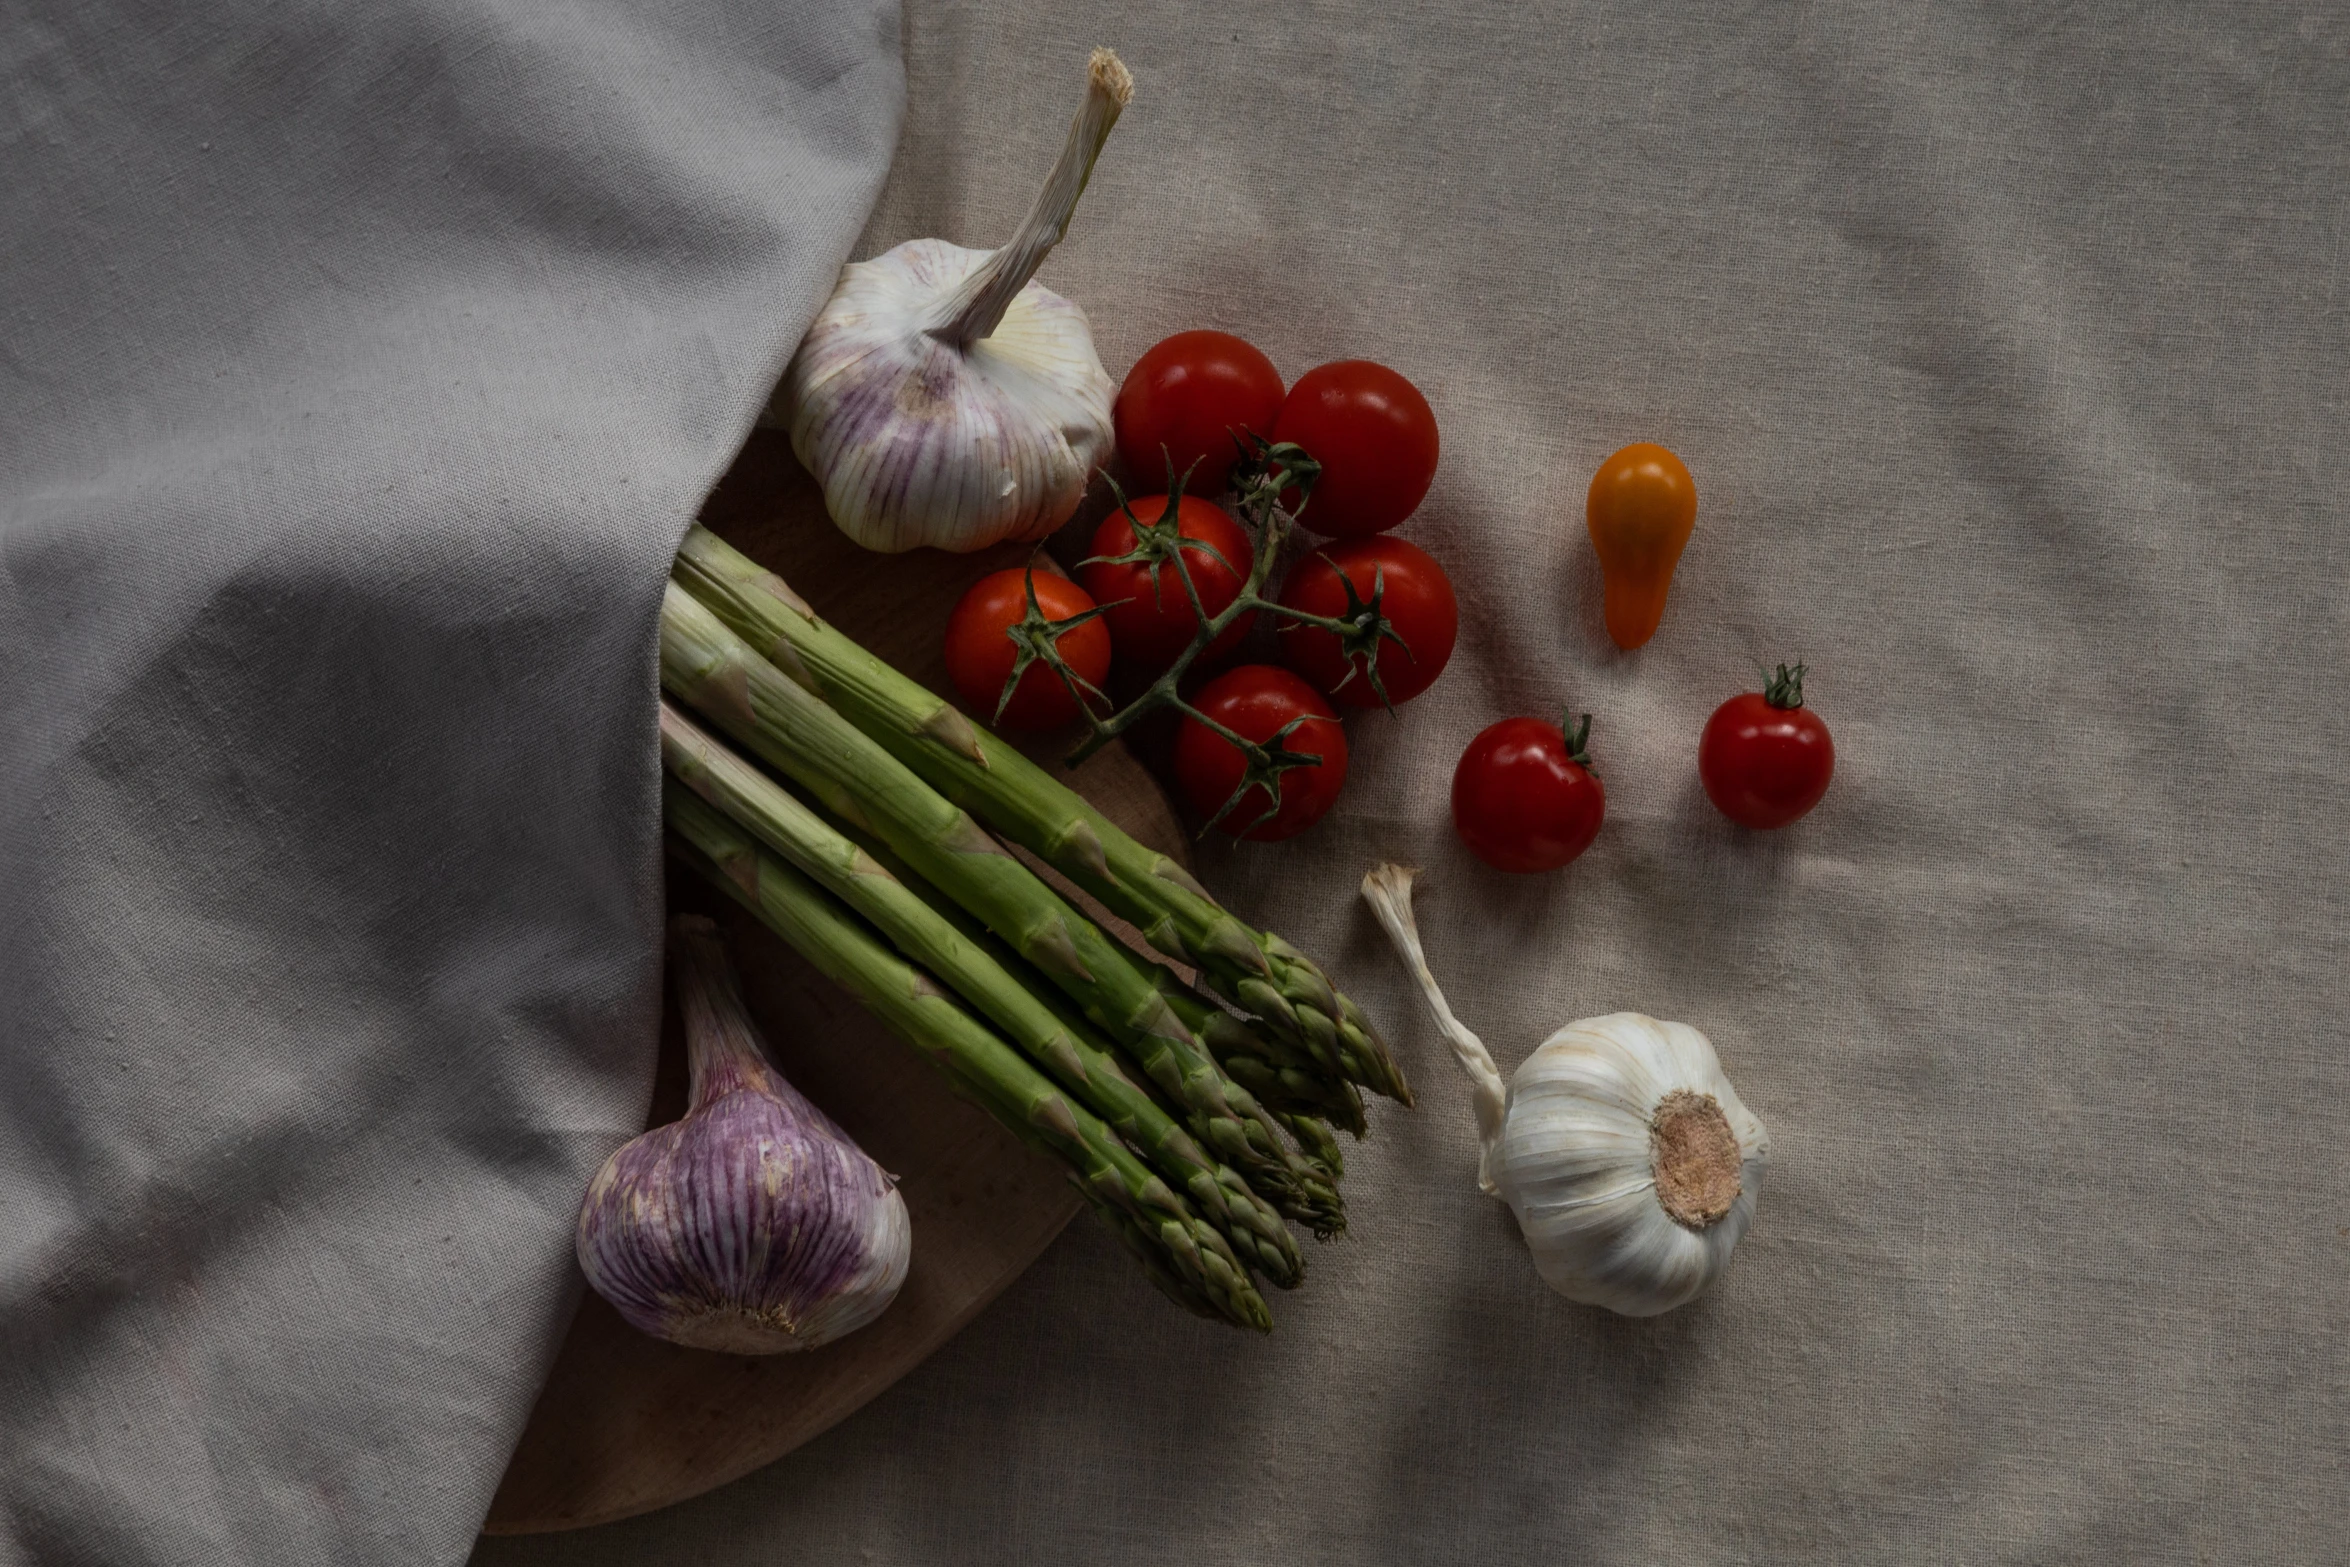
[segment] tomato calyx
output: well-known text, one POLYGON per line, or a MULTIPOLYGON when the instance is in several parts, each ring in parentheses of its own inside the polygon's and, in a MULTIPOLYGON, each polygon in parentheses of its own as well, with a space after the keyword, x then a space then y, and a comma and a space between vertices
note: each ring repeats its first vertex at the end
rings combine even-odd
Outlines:
POLYGON ((1032 565, 1024 570, 1025 610, 1021 619, 1006 625, 1004 633, 1018 650, 1011 671, 1005 682, 991 722, 1000 722, 1026 671, 1033 664, 1042 661, 1059 680, 1081 712, 1092 721, 1094 699, 1107 704, 1106 694, 1074 671, 1060 653, 1057 645, 1060 636, 1106 613, 1109 605, 1098 605, 1057 621, 1043 613, 1035 589, 1035 569, 1032 565))
POLYGON ((1178 709, 1188 718, 1219 736, 1243 755, 1243 770, 1240 780, 1218 810, 1204 822, 1198 836, 1203 839, 1236 808, 1252 788, 1263 788, 1268 802, 1264 809, 1246 824, 1234 830, 1234 837, 1245 837, 1278 815, 1281 809, 1280 774, 1292 768, 1323 765, 1321 755, 1288 749, 1284 742, 1315 714, 1302 714, 1289 720, 1263 743, 1251 741, 1187 703, 1178 702, 1178 709))
POLYGON ((1348 573, 1324 550, 1315 553, 1330 566, 1348 601, 1344 612, 1334 617, 1317 616, 1284 606, 1282 612, 1290 622, 1280 627, 1284 634, 1306 626, 1320 629, 1336 637, 1348 668, 1332 695, 1361 673, 1385 710, 1393 717, 1394 708, 1379 673, 1378 663, 1382 642, 1392 642, 1403 648, 1407 658, 1414 656, 1408 642, 1384 614, 1385 566, 1374 565, 1372 596, 1365 602, 1348 573))
POLYGON ((1593 716, 1587 712, 1581 715, 1579 724, 1569 726, 1563 713, 1560 728, 1564 743, 1564 753, 1567 760, 1596 776, 1596 771, 1588 752, 1588 740, 1593 716))
POLYGON ((1196 463, 1177 477, 1171 458, 1168 463, 1168 502, 1155 522, 1145 523, 1133 508, 1124 490, 1106 472, 1102 473, 1135 540, 1135 548, 1121 554, 1088 556, 1077 563, 1080 568, 1091 564, 1138 565, 1148 567, 1156 605, 1164 602, 1163 566, 1173 564, 1195 613, 1203 624, 1209 618, 1182 551, 1189 549, 1204 553, 1234 577, 1242 575, 1211 541, 1185 535, 1181 530, 1180 501, 1196 463))
POLYGON ((1276 515, 1291 526, 1305 510, 1323 467, 1302 446, 1287 442, 1275 443, 1242 429, 1233 435, 1241 455, 1230 476, 1245 515, 1270 521, 1276 515), (1299 498, 1294 506, 1283 507, 1281 497, 1292 490, 1299 498))
POLYGON ((1775 709, 1787 710, 1800 709, 1803 705, 1802 682, 1807 667, 1800 661, 1792 666, 1779 664, 1775 674, 1767 677, 1762 695, 1766 704, 1775 709))

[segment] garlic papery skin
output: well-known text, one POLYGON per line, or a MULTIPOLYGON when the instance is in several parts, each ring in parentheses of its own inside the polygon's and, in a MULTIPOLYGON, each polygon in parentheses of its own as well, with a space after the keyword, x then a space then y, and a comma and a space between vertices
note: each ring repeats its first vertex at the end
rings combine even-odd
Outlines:
POLYGON ((685 1025, 692 1083, 687 1114, 622 1146, 598 1172, 579 1214, 575 1251, 589 1282, 633 1327, 688 1347, 740 1354, 767 1354, 812 1348, 839 1338, 879 1317, 903 1284, 910 1263, 911 1223, 894 1180, 769 1064, 712 921, 682 915, 672 923, 670 952, 685 1025))
POLYGON ((1769 1149, 1766 1129, 1738 1097, 1707 1038, 1686 1025, 1624 1011, 1569 1023, 1535 1049, 1505 1088, 1485 1046, 1453 1013, 1428 967, 1411 908, 1412 870, 1383 864, 1364 876, 1363 895, 1418 983, 1442 1031, 1470 1077, 1481 1133, 1480 1186, 1510 1205, 1543 1281, 1565 1297, 1632 1316, 1660 1315, 1697 1297, 1720 1275, 1751 1222, 1769 1149))
POLYGON ((1103 143, 1132 93, 1131 76, 1111 51, 1096 49, 1089 64, 1087 96, 1049 181, 1009 245, 989 253, 930 238, 906 242, 870 261, 851 264, 803 340, 778 388, 772 412, 788 431, 796 454, 823 488, 828 512, 847 536, 876 551, 897 552, 925 545, 966 553, 1010 538, 1039 539, 1064 524, 1080 505, 1092 472, 1111 452, 1113 384, 1101 365, 1083 309, 1031 280, 1045 256, 1062 237, 1103 143))

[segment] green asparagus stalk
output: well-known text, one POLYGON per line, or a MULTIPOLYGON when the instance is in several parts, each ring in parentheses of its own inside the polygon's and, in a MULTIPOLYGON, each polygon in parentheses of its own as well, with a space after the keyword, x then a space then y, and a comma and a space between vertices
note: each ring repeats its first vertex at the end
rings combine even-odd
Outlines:
POLYGON ((1206 1305, 1226 1321, 1269 1332, 1271 1315, 1221 1233, 1152 1172, 1112 1129, 1052 1084, 1016 1051, 894 952, 814 882, 758 846, 742 828, 692 792, 671 782, 664 790, 664 816, 692 864, 942 1068, 973 1098, 1019 1135, 1070 1164, 1088 1201, 1110 1218, 1123 1241, 1142 1250, 1154 1281, 1191 1310, 1206 1305))
POLYGON ((1274 1116, 1290 1133, 1308 1159, 1320 1166, 1334 1184, 1344 1176, 1344 1161, 1341 1146, 1328 1126, 1321 1120, 1309 1114, 1275 1111, 1274 1116))
MULTIPOLYGON (((969 939, 983 947, 1006 970, 1055 1013, 1071 1031, 1082 1036, 1090 1029, 1053 987, 945 895, 916 876, 886 845, 854 826, 827 816, 828 823, 931 905, 939 915, 969 939)), ((1267 1105, 1274 1120, 1289 1132, 1305 1158, 1321 1167, 1334 1187, 1343 1175, 1343 1155, 1328 1126, 1312 1112, 1267 1105)), ((1218 1021, 1237 1024, 1238 1020, 1207 1003, 1164 966, 1152 964, 1152 976, 1181 1018, 1215 1049, 1218 1021), (1190 1016, 1194 1007, 1211 1015, 1195 1024, 1190 1016)), ((1361 1107, 1350 1085, 1340 1084, 1351 1102, 1359 1132, 1361 1107)))
POLYGON ((1335 990, 1313 961, 1274 935, 1253 930, 1223 908, 1180 865, 1131 838, 1040 766, 825 623, 776 576, 698 525, 690 530, 674 565, 672 577, 781 670, 822 697, 946 796, 1049 863, 1143 933, 1157 950, 1199 969, 1217 994, 1270 1027, 1288 1047, 1327 1074, 1411 1104, 1410 1090, 1383 1041, 1357 1006, 1335 990))
POLYGON ((1366 1129, 1361 1097, 1352 1083, 1316 1072, 1314 1064, 1277 1036, 1270 1036, 1206 999, 1163 964, 1151 964, 1151 976, 1181 1021, 1205 1043, 1211 1055, 1230 1075, 1277 1115, 1302 1113, 1336 1122, 1360 1138, 1366 1129))
POLYGON ((810 691, 787 678, 673 582, 665 595, 661 639, 663 685, 837 814, 874 832, 925 879, 969 909, 1103 1028, 1182 1112, 1188 1130, 1283 1212, 1327 1235, 1343 1226, 1343 1207, 1326 1171, 1291 1148, 1279 1126, 1245 1089, 1230 1081, 1171 1009, 1131 954, 1075 910, 972 820, 810 691))
MULTIPOLYGON (((1284 1044, 1256 1033, 1247 1022, 1203 997, 1168 966, 1136 955, 1134 961, 1141 965, 1179 1018, 1235 1082, 1246 1088, 1285 1128, 1298 1115, 1334 1122, 1360 1137, 1366 1129, 1361 1098, 1352 1084, 1320 1077, 1284 1044)), ((854 824, 834 818, 831 824, 906 883, 924 893, 964 934, 995 948, 1000 962, 1017 975, 1027 966, 1003 948, 952 901, 937 894, 877 840, 854 824)), ((1319 1147, 1326 1145, 1327 1127, 1294 1140, 1319 1147)), ((1052 1005, 1054 988, 1041 980, 1031 988, 1052 1005)))
POLYGON ((1350 1083, 1326 1081, 1302 1070, 1287 1069, 1279 1064, 1286 1050, 1253 1034, 1235 1019, 1198 996, 1171 973, 1161 972, 1180 989, 1165 991, 1178 1016, 1207 1042, 1212 1055, 1233 1079, 1251 1091, 1292 1138, 1306 1158, 1322 1167, 1333 1187, 1343 1177, 1343 1157, 1325 1119, 1338 1121, 1360 1138, 1364 1130, 1362 1103, 1350 1083), (1248 1048, 1234 1049, 1229 1041, 1236 1039, 1248 1048))
POLYGON ((1112 1204, 1094 1200, 1091 1192, 1072 1173, 1071 1182, 1087 1200, 1123 1246, 1142 1266, 1147 1277, 1162 1293, 1196 1315, 1215 1320, 1226 1320, 1222 1308, 1209 1293, 1194 1286, 1171 1266, 1152 1235, 1122 1209, 1112 1204))
POLYGON ((1271 1282, 1288 1289, 1302 1279, 1303 1261, 1282 1219, 1228 1166, 1210 1162, 1194 1139, 1127 1073, 1087 1027, 1073 1027, 980 943, 968 938, 896 875, 765 774, 664 700, 660 720, 664 763, 671 775, 870 922, 904 957, 952 987, 1027 1056, 1147 1157, 1226 1237, 1236 1255, 1271 1282))

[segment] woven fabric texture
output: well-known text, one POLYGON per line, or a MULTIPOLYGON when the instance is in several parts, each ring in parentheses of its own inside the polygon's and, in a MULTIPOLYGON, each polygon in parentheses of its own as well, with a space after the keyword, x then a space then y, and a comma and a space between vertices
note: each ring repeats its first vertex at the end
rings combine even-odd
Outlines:
POLYGON ((1466 622, 1451 672, 1399 718, 1353 721, 1354 774, 1333 819, 1292 844, 1207 852, 1204 876, 1236 906, 1320 956, 1387 1027, 1422 1096, 1349 1155, 1352 1221, 1260 1343, 1179 1317, 1088 1222, 922 1370, 806 1451, 701 1501, 584 1536, 486 1544, 479 1564, 800 1563, 2310 1562, 2338 1556, 2350 1419, 2350 1062, 2341 1025, 2350 961, 2344 383, 2350 368, 2350 21, 2316 6, 1803 4, 913 4, 908 8, 909 118, 862 255, 917 234, 999 243, 1052 155, 1085 47, 1119 47, 1138 91, 1044 280, 1087 306, 1114 375, 1167 331, 1217 325, 1253 338, 1289 376, 1342 356, 1385 360, 1426 389, 1444 430, 1437 487, 1404 531, 1453 570, 1466 622), (1666 1318, 1633 1322, 1565 1303, 1539 1284, 1504 1209, 1477 1193, 1467 1089, 1353 892, 1378 859, 1422 866, 1421 914, 1435 971, 1508 1069, 1562 1021, 1629 1006, 1701 1028, 1775 1142, 1756 1225, 1717 1292, 1666 1318), (1473 862, 1446 820, 1453 760, 1489 721, 1589 709, 1610 812, 1598 845, 1562 876, 1513 880, 1473 862), (1595 465, 1634 439, 1668 443, 1695 471, 1701 511, 1660 635, 1632 656, 1605 641, 1581 503, 1595 465), (1772 836, 1732 829, 1701 796, 1693 753, 1711 707, 1798 656, 1840 750, 1835 786, 1810 819, 1772 836))
POLYGON ((0 1563, 56 1566, 461 1562, 576 1297, 570 1221, 596 1164, 642 1122, 652 1067, 660 924, 654 628, 670 551, 837 274, 887 164, 899 115, 898 19, 890 3, 503 1, 169 5, 106 0, 0 9, 0 946, 0 1563))

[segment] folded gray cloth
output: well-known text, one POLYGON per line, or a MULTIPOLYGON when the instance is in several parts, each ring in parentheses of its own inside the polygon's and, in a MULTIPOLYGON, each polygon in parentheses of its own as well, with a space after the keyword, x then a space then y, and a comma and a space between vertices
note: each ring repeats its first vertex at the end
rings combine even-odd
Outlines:
POLYGON ((0 24, 0 945, 0 1563, 461 1561, 574 1298, 569 1224, 588 1174, 642 1117, 656 1029, 658 901, 654 624, 669 551, 835 277, 891 153, 901 100, 895 4, 765 0, 171 5, 56 1, 0 24))

